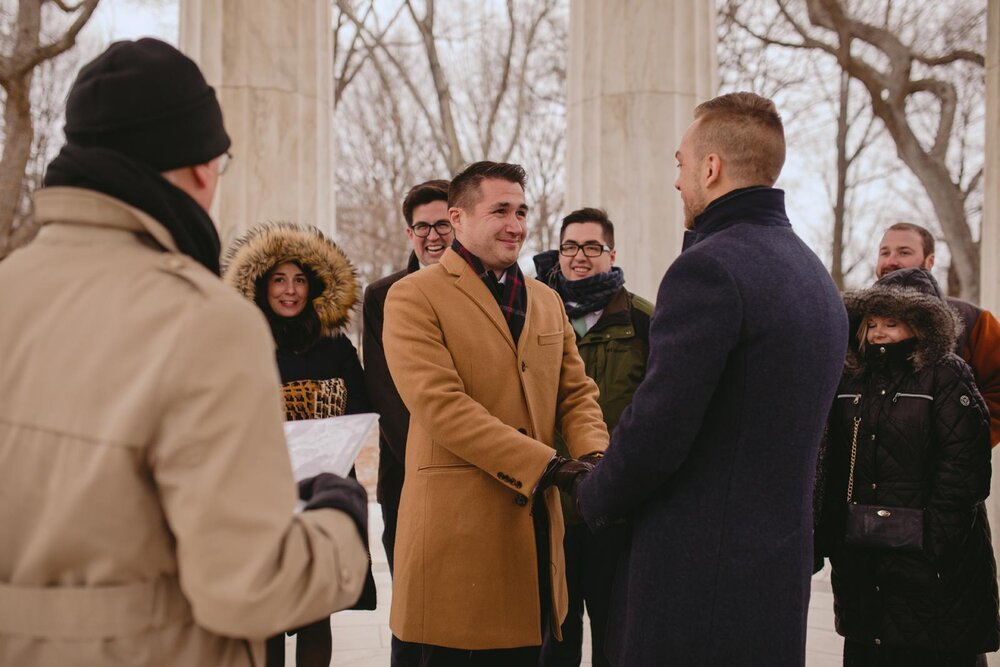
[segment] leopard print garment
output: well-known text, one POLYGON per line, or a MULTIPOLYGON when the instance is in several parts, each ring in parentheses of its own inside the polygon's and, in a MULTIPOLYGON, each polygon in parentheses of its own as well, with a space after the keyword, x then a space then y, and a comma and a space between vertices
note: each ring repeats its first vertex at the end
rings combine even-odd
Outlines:
POLYGON ((322 380, 308 380, 288 382, 282 385, 282 391, 286 415, 286 421, 293 421, 309 419, 317 419, 340 416, 345 413, 347 393, 345 382, 340 377, 322 380))

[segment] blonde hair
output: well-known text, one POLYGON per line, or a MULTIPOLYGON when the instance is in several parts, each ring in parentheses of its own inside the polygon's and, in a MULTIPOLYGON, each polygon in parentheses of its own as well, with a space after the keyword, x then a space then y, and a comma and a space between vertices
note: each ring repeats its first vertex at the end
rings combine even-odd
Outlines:
POLYGON ((709 153, 717 153, 728 167, 732 180, 740 186, 760 185, 773 186, 779 176, 785 160, 786 148, 782 121, 772 100, 749 92, 737 92, 716 97, 701 104, 695 109, 694 118, 700 121, 696 137, 695 148, 699 160, 709 153))

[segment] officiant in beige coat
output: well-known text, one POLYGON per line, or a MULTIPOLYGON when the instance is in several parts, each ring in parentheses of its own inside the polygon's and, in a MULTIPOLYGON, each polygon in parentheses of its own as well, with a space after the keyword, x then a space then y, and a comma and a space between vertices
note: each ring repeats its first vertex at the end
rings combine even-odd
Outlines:
POLYGON ((216 98, 194 63, 169 44, 145 39, 115 44, 82 70, 67 99, 66 145, 47 169, 46 186, 35 195, 35 219, 43 225, 36 239, 0 263, 0 663, 19 667, 239 667, 264 664, 264 637, 353 605, 360 595, 368 560, 361 537, 367 507, 363 490, 353 481, 321 475, 297 495, 282 428, 283 414, 273 340, 261 312, 218 278, 220 241, 207 211, 228 158, 229 141, 216 98), (292 513, 299 495, 308 511, 292 513))

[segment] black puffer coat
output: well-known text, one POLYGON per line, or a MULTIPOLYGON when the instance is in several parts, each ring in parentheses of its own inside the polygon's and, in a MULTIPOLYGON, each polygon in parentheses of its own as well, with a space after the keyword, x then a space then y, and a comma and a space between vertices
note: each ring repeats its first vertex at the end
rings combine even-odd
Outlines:
POLYGON ((879 286, 844 297, 854 332, 866 315, 892 317, 908 324, 917 337, 890 345, 867 345, 863 352, 852 341, 843 378, 831 414, 824 461, 825 481, 821 518, 817 531, 817 550, 831 559, 837 632, 857 642, 970 655, 996 650, 1000 641, 996 571, 983 499, 989 494, 991 469, 988 412, 966 363, 953 353, 957 318, 939 298, 911 290, 879 286), (864 549, 843 544, 854 419, 860 419, 852 500, 859 503, 924 509, 924 543, 922 552, 864 549))

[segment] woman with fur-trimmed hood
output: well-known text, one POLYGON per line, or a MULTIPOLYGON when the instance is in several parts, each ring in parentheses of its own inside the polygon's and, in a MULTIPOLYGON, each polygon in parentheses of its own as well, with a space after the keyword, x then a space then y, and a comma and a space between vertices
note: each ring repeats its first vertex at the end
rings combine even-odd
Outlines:
POLYGON ((817 534, 817 554, 831 558, 837 632, 845 637, 844 666, 971 666, 984 663, 981 655, 1000 646, 996 574, 984 502, 989 493, 991 468, 988 412, 967 364, 952 352, 958 327, 957 315, 940 299, 934 278, 923 269, 908 269, 916 274, 844 296, 854 335, 849 347, 845 370, 831 414, 824 464, 825 485, 817 534), (845 543, 848 496, 852 448, 856 451, 851 498, 852 503, 890 508, 913 508, 922 511, 922 545, 906 550, 884 547, 861 547, 845 543))
MULTIPOLYGON (((333 416, 373 411, 366 393, 363 371, 355 348, 344 332, 357 299, 358 288, 355 269, 338 246, 315 228, 287 223, 271 223, 257 226, 235 241, 226 254, 224 280, 260 307, 269 322, 276 344, 276 356, 282 383, 286 389, 286 411, 292 414, 287 389, 307 381, 323 384, 325 395, 336 394, 326 402, 329 414, 305 416, 333 416)), ((296 665, 329 665, 332 649, 329 619, 325 618, 297 630, 296 665)), ((271 667, 284 665, 284 635, 268 640, 267 664, 271 667)), ((374 582, 369 568, 365 589, 355 609, 375 609, 374 582)))

